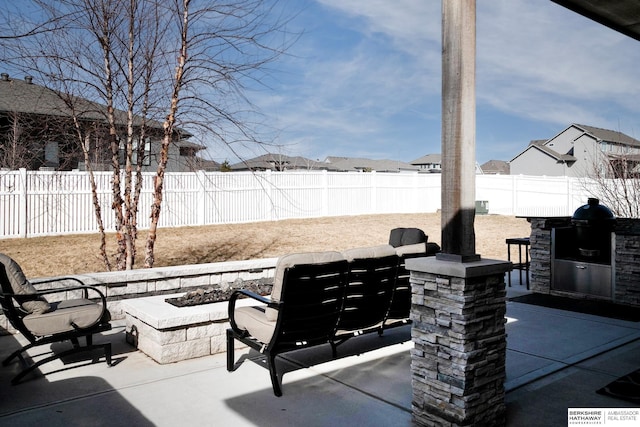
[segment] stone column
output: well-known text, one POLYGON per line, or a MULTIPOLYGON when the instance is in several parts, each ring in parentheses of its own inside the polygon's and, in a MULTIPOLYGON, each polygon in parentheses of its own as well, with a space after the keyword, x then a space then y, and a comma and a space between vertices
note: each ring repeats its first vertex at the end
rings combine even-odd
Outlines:
POLYGON ((505 426, 504 384, 506 375, 505 361, 506 351, 505 313, 506 309, 505 272, 511 269, 511 262, 488 260, 460 263, 429 258, 408 259, 406 265, 411 273, 412 295, 412 337, 414 344, 412 355, 413 420, 416 424, 427 426, 505 426))

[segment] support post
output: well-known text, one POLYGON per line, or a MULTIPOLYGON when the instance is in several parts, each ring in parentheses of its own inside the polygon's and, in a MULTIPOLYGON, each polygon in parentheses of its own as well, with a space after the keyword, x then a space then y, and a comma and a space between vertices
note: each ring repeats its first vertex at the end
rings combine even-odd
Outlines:
POLYGON ((475 44, 476 9, 475 0, 443 0, 442 5, 442 174, 442 211, 441 218, 442 234, 441 238, 442 253, 437 255, 439 259, 462 262, 477 261, 480 257, 475 252, 475 234, 474 230, 475 208, 475 129, 476 122, 475 91, 475 44))
POLYGON ((512 268, 510 262, 481 259, 475 252, 475 29, 476 0, 442 0, 442 244, 442 253, 434 257, 407 259, 406 266, 411 275, 412 295, 411 311, 413 348, 412 353, 413 422, 418 425, 431 426, 505 426, 506 333, 505 328, 506 298, 504 274, 512 268))
POLYGON ((18 233, 20 237, 27 239, 29 228, 28 191, 29 191, 27 170, 24 168, 20 168, 18 178, 20 192, 18 201, 19 205, 18 214, 18 233))

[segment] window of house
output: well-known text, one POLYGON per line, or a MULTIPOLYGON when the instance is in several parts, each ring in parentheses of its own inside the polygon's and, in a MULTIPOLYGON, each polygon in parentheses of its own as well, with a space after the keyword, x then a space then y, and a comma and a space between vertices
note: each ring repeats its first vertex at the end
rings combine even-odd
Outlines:
MULTIPOLYGON (((142 165, 146 166, 150 165, 150 150, 151 146, 149 138, 146 138, 144 142, 142 165)), ((134 152, 133 153, 133 157, 132 161, 137 164, 137 158, 139 151, 140 144, 138 139, 134 140, 133 148, 134 152)))
MULTIPOLYGON (((146 138, 144 144, 144 149, 143 153, 142 165, 146 166, 150 165, 150 150, 151 146, 149 138, 146 138)), ((125 144, 124 140, 119 138, 119 161, 121 165, 125 164, 126 153, 125 144)), ((137 165, 140 144, 138 139, 134 139, 132 146, 133 153, 132 154, 132 163, 137 165)))

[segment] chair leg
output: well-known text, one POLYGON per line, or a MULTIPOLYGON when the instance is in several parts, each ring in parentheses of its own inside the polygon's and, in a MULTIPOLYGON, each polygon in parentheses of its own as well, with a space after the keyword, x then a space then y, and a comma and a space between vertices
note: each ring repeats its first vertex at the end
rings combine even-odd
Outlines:
POLYGON ((60 354, 55 354, 45 358, 25 368, 11 380, 11 385, 16 385, 23 377, 32 372, 37 368, 49 362, 65 355, 69 353, 72 353, 76 351, 75 349, 67 351, 60 354))
MULTIPOLYGON (((112 366, 112 349, 111 342, 99 345, 93 345, 82 347, 73 346, 72 348, 59 353, 55 353, 30 365, 27 366, 11 380, 11 384, 15 385, 20 382, 21 379, 41 366, 49 362, 57 359, 61 359, 66 356, 77 353, 92 351, 98 349, 103 349, 105 360, 108 366, 112 366)), ((98 358, 94 358, 92 361, 96 364, 98 358)))
MULTIPOLYGON (((112 350, 111 343, 105 343, 107 344, 97 345, 93 345, 87 346, 87 349, 93 349, 102 348, 103 350, 104 355, 106 363, 108 366, 112 366, 112 350)), ((93 363, 97 363, 99 361, 99 357, 95 357, 97 358, 94 358, 93 363)))
POLYGON ((2 365, 4 366, 8 366, 14 358, 18 357, 20 360, 24 360, 22 356, 22 353, 28 350, 36 345, 35 343, 30 343, 26 345, 10 354, 8 357, 3 360, 2 365))
POLYGON ((226 341, 227 349, 227 370, 230 372, 234 371, 234 339, 233 332, 231 329, 227 329, 227 343, 226 341))
POLYGON ((266 354, 272 385, 273 391, 276 397, 282 397, 282 390, 280 382, 277 374, 275 361, 276 355, 271 353, 272 352, 267 352, 266 354))
POLYGON ((333 341, 330 341, 330 343, 332 351, 332 355, 333 359, 336 359, 337 357, 337 348, 338 344, 333 341))

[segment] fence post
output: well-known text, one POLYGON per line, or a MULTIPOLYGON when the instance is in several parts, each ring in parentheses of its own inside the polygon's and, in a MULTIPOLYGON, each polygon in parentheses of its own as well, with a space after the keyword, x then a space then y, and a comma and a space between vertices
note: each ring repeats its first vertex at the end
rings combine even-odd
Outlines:
POLYGON ((377 212, 377 178, 376 171, 372 170, 370 174, 371 174, 371 208, 369 214, 373 214, 373 213, 377 212))
POLYGON ((329 205, 328 207, 329 200, 328 193, 329 195, 328 182, 328 172, 325 168, 322 171, 322 203, 321 210, 324 217, 328 216, 329 212, 329 205))
POLYGON ((420 203, 424 196, 419 193, 419 182, 420 176, 418 171, 415 172, 413 172, 412 191, 414 195, 411 208, 411 213, 420 213, 420 203))
POLYGON ((20 168, 18 180, 20 184, 19 194, 19 235, 24 238, 28 237, 28 197, 27 172, 26 168, 20 168))
POLYGON ((567 197, 566 204, 567 202, 566 213, 570 212, 572 203, 573 195, 573 183, 571 179, 569 177, 565 176, 565 185, 567 197))
POLYGON ((197 170, 196 173, 196 179, 198 184, 197 209, 197 225, 205 225, 206 215, 206 173, 202 170, 197 170))
POLYGON ((265 205, 269 206, 268 219, 269 221, 273 221, 277 220, 277 216, 275 211, 276 207, 273 197, 274 182, 273 184, 274 177, 271 169, 267 169, 264 173, 265 183, 264 188, 266 192, 266 196, 268 203, 265 205))
POLYGON ((518 215, 518 198, 517 194, 518 182, 518 177, 522 175, 512 175, 511 186, 512 209, 512 215, 518 215))

